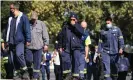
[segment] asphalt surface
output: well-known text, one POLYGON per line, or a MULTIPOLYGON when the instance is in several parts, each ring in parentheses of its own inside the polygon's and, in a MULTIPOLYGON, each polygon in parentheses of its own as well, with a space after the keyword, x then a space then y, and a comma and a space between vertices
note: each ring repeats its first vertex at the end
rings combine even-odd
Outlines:
MULTIPOLYGON (((55 80, 54 70, 52 68, 50 71, 50 80, 55 80)), ((131 80, 131 74, 130 72, 127 76, 126 80, 131 80)), ((47 76, 45 76, 45 80, 47 80, 47 76)), ((92 79, 90 80, 93 80, 93 76, 92 79)), ((40 80, 42 80, 41 77, 40 80)))

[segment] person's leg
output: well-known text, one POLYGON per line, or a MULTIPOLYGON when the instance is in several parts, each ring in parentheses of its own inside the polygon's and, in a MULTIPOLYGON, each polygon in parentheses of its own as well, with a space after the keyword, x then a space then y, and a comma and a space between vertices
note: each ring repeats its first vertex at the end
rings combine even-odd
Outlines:
POLYGON ((118 79, 116 80, 126 80, 127 72, 128 71, 122 71, 124 72, 119 72, 118 75, 118 79))
POLYGON ((70 75, 71 69, 71 63, 70 54, 64 51, 63 51, 61 55, 62 59, 61 58, 62 61, 62 63, 63 75, 64 80, 66 78, 69 73, 70 75))
POLYGON ((67 72, 66 75, 66 79, 70 80, 71 76, 72 78, 71 73, 71 61, 70 54, 66 52, 65 51, 66 55, 66 59, 65 64, 66 62, 66 68, 67 72))
POLYGON ((65 55, 64 50, 61 54, 61 61, 62 71, 63 79, 65 79, 66 78, 65 73, 66 75, 66 70, 65 59, 65 55))
POLYGON ((104 69, 104 74, 105 80, 111 80, 110 75, 110 58, 109 54, 105 53, 103 53, 101 54, 102 58, 102 61, 104 69))
POLYGON ((45 66, 46 71, 47 75, 47 80, 50 80, 50 67, 49 66, 45 66))
POLYGON ((73 75, 74 79, 78 79, 79 77, 79 71, 80 73, 79 66, 80 64, 79 59, 79 55, 81 54, 77 54, 80 52, 78 50, 74 50, 73 53, 73 58, 72 59, 73 63, 71 64, 73 64, 72 69, 73 67, 73 75))
POLYGON ((19 79, 21 77, 20 73, 17 68, 19 67, 21 67, 16 64, 17 60, 17 56, 15 55, 16 53, 16 46, 14 45, 9 44, 9 50, 10 56, 9 54, 9 59, 10 69, 12 66, 12 71, 13 79, 19 79))
POLYGON ((9 52, 10 54, 8 56, 8 74, 7 79, 13 79, 13 71, 14 69, 13 62, 10 51, 9 52))
POLYGON ((128 72, 126 71, 123 72, 123 78, 124 76, 123 80, 126 80, 126 77, 128 72))
POLYGON ((34 66, 33 71, 33 77, 34 79, 38 79, 40 77, 39 74, 40 70, 40 66, 42 55, 42 49, 38 49, 40 50, 35 50, 33 54, 33 62, 34 66))
POLYGON ((58 66, 54 64, 54 72, 56 80, 58 80, 58 74, 57 71, 58 73, 57 67, 58 66))
POLYGON ((62 80, 61 69, 60 70, 60 65, 57 65, 58 74, 57 77, 58 75, 58 80, 62 80))
POLYGON ((23 70, 26 70, 27 69, 26 62, 24 56, 24 43, 20 43, 16 45, 16 55, 17 59, 23 70))
POLYGON ((111 65, 110 64, 111 68, 111 76, 113 80, 117 80, 118 76, 118 63, 119 55, 117 54, 113 55, 110 55, 111 65))
POLYGON ((88 62, 87 67, 87 80, 91 80, 92 74, 92 68, 89 64, 88 62))
POLYGON ((42 80, 45 80, 45 66, 43 65, 41 65, 41 68, 42 80))
POLYGON ((33 69, 31 68, 33 61, 33 55, 32 50, 28 49, 25 49, 25 53, 26 51, 25 56, 26 64, 28 68, 28 72, 31 79, 33 76, 33 69))
POLYGON ((93 80, 99 80, 98 73, 96 66, 95 64, 92 68, 93 78, 93 80))
POLYGON ((81 79, 84 79, 84 73, 85 61, 85 55, 83 54, 79 51, 77 54, 81 54, 78 56, 79 60, 79 67, 80 73, 79 74, 81 75, 79 75, 81 79))

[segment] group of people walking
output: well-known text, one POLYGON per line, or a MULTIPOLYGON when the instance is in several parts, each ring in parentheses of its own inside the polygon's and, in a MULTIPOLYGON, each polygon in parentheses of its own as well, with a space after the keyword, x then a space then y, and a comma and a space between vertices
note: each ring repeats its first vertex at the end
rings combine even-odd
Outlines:
POLYGON ((55 42, 55 47, 52 55, 48 50, 49 40, 49 36, 47 30, 47 28, 43 21, 38 20, 38 16, 36 12, 35 11, 31 14, 31 18, 30 22, 28 18, 23 12, 19 11, 19 5, 17 4, 11 4, 10 7, 10 16, 8 20, 8 24, 6 32, 6 36, 1 40, 2 44, 2 50, 3 54, 8 53, 9 53, 8 59, 9 61, 10 69, 12 70, 8 71, 13 74, 8 74, 7 78, 9 78, 13 77, 13 78, 18 80, 20 78, 28 80, 29 79, 37 80, 40 76, 40 70, 42 74, 42 79, 45 80, 45 69, 47 73, 47 80, 50 80, 50 69, 49 67, 52 61, 54 64, 54 70, 56 78, 56 80, 91 80, 92 75, 93 73, 93 79, 96 80, 126 80, 127 70, 128 72, 129 63, 128 59, 125 57, 123 57, 124 41, 122 33, 119 27, 113 25, 111 17, 107 17, 105 21, 106 25, 100 30, 99 37, 99 41, 94 44, 91 40, 91 34, 87 28, 87 23, 84 19, 81 23, 78 20, 78 15, 73 12, 70 13, 69 20, 63 23, 61 31, 58 34, 57 38, 55 42), (9 47, 9 51, 7 53, 6 49, 7 45, 9 47))

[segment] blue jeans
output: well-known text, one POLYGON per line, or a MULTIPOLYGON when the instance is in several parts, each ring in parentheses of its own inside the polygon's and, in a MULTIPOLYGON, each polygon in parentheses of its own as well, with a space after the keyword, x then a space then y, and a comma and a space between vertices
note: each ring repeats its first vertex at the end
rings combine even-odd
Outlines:
POLYGON ((47 75, 47 80, 51 79, 50 78, 50 70, 49 66, 43 65, 41 65, 41 70, 42 76, 42 80, 45 80, 45 70, 47 75))

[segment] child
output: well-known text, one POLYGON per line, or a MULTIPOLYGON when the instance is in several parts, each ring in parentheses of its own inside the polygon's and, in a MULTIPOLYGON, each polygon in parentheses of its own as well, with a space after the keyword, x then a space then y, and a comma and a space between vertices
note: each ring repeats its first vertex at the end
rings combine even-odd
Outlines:
POLYGON ((122 54, 119 59, 118 64, 118 72, 119 70, 118 76, 118 80, 126 80, 126 78, 129 66, 130 66, 128 58, 126 57, 122 54))
POLYGON ((57 80, 62 80, 61 69, 60 63, 60 59, 59 52, 55 49, 53 53, 52 62, 54 62, 54 71, 56 79, 57 80))
POLYGON ((87 69, 88 67, 87 72, 88 80, 91 80, 93 74, 93 80, 98 80, 98 74, 97 69, 98 71, 97 66, 97 65, 94 59, 95 58, 97 57, 96 49, 97 48, 93 45, 90 46, 90 51, 91 51, 89 55, 89 63, 87 65, 87 69))
POLYGON ((44 50, 42 55, 43 59, 42 57, 41 68, 42 76, 42 80, 45 80, 45 71, 46 69, 47 76, 47 80, 50 80, 50 65, 51 55, 48 51, 48 46, 44 46, 44 50))

